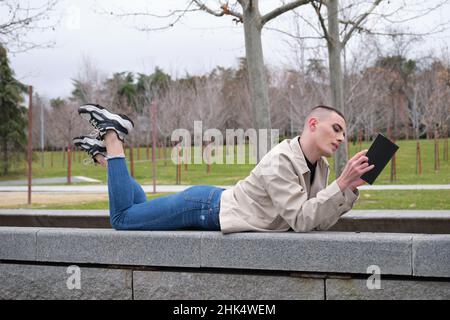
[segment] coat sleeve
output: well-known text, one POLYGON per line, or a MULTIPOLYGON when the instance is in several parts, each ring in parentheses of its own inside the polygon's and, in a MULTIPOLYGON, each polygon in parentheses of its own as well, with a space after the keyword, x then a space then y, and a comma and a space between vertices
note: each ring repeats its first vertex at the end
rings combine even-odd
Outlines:
POLYGON ((342 215, 351 210, 354 204, 357 200, 359 197, 359 192, 357 188, 355 193, 354 192, 348 188, 346 188, 344 194, 345 201, 344 203, 340 209, 340 211, 341 211, 339 215, 333 216, 326 220, 316 227, 316 230, 327 230, 333 226, 339 219, 342 215))
POLYGON ((306 188, 300 184, 299 176, 297 175, 289 158, 283 154, 278 154, 272 164, 268 162, 261 166, 265 173, 261 175, 267 193, 271 199, 274 206, 278 213, 290 226, 295 232, 305 232, 310 231, 330 221, 336 221, 347 207, 345 194, 340 189, 336 181, 332 183, 324 189, 317 193, 315 198, 308 199, 306 188))

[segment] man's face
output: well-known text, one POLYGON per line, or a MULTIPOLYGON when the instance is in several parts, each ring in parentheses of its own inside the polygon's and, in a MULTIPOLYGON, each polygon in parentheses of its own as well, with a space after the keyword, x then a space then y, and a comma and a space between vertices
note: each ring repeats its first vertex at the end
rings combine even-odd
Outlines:
POLYGON ((337 150, 339 146, 344 140, 346 136, 346 125, 344 120, 341 116, 334 112, 331 112, 327 118, 318 121, 315 133, 317 146, 323 156, 327 157, 331 157, 337 150))

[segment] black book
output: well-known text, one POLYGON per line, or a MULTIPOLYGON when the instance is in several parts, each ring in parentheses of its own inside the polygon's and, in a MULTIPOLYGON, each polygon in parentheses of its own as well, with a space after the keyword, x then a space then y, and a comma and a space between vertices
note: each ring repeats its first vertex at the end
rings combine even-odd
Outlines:
POLYGON ((373 169, 363 174, 360 178, 368 183, 372 184, 385 167, 396 152, 400 147, 381 134, 378 134, 366 154, 368 161, 369 165, 375 164, 375 166, 373 169))

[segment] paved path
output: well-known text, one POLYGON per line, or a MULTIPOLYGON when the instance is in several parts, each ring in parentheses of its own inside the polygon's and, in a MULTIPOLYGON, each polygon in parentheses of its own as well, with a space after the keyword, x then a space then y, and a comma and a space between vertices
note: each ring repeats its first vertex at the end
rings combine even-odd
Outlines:
MULTIPOLYGON (((44 185, 65 184, 67 181, 67 177, 55 177, 53 178, 44 178, 32 179, 32 184, 35 185, 44 185)), ((13 180, 9 181, 0 181, 0 186, 27 186, 28 182, 27 180, 13 180)), ((73 176, 71 179, 72 183, 85 182, 99 183, 101 181, 94 179, 82 176, 73 176)))
MULTIPOLYGON (((64 185, 56 186, 45 186, 40 185, 31 187, 33 192, 52 193, 107 193, 107 185, 87 185, 79 186, 75 185, 71 186, 64 185)), ((450 190, 450 184, 445 184, 443 185, 385 185, 363 186, 358 189, 362 190, 450 190)), ((189 185, 156 185, 156 192, 179 192, 191 186, 189 185)), ((27 186, 11 186, 0 186, 0 192, 27 192, 27 186)), ((153 185, 144 185, 143 188, 145 192, 153 192, 153 185)), ((229 188, 232 186, 218 186, 225 188, 229 188)))

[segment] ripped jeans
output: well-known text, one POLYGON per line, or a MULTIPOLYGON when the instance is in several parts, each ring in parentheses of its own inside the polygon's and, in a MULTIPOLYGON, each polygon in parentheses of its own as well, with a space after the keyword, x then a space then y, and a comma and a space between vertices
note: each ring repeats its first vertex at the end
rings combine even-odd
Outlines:
POLYGON ((221 194, 225 189, 212 186, 192 186, 181 192, 147 201, 145 193, 140 185, 129 175, 125 160, 122 156, 108 159, 108 184, 110 215, 110 222, 112 227, 117 230, 174 230, 183 229, 206 230, 220 230, 219 215, 221 194))

